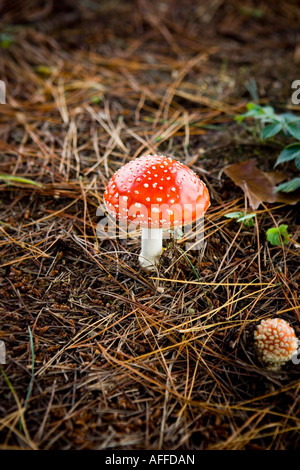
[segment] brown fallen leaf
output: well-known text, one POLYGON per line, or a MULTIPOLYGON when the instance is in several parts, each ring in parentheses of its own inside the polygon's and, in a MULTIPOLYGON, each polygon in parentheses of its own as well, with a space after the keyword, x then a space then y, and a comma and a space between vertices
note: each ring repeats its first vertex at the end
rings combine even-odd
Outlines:
POLYGON ((275 192, 275 186, 281 182, 287 179, 287 175, 280 171, 264 172, 260 170, 256 167, 255 160, 251 159, 240 163, 229 165, 223 169, 224 173, 238 186, 244 191, 248 199, 250 207, 254 210, 258 208, 261 202, 275 203, 280 202, 288 204, 296 204, 300 199, 300 189, 291 193, 275 192))

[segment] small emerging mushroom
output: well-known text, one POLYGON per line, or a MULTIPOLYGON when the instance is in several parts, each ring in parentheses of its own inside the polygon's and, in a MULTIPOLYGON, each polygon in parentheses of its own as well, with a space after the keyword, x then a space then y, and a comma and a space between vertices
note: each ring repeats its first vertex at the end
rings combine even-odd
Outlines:
POLYGON ((259 357, 266 365, 267 369, 272 370, 278 370, 288 361, 292 359, 293 355, 297 352, 298 342, 294 329, 284 320, 280 318, 263 320, 257 327, 254 334, 255 344, 259 357))
POLYGON ((205 185, 193 171, 182 163, 162 155, 148 155, 136 159, 124 165, 111 178, 104 193, 104 200, 107 211, 116 218, 125 220, 129 223, 140 224, 142 231, 140 263, 145 269, 152 269, 162 252, 162 245, 163 229, 170 229, 191 223, 203 216, 210 203, 209 193, 205 185))

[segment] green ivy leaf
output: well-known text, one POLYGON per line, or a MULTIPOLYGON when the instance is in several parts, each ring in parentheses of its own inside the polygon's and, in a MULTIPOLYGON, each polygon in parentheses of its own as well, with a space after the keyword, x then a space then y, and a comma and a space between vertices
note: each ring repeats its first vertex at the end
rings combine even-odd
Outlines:
POLYGON ((262 139, 265 140, 277 134, 281 131, 283 127, 281 123, 273 123, 275 124, 270 124, 265 126, 261 131, 262 139))
POLYGON ((283 183, 279 185, 275 188, 275 192, 277 192, 281 191, 289 193, 294 191, 300 187, 300 177, 297 177, 287 182, 283 183))
POLYGON ((299 122, 300 120, 300 118, 294 114, 292 113, 286 112, 288 113, 283 113, 280 115, 283 120, 288 124, 294 122, 292 123, 299 122))
POLYGON ((278 157, 276 162, 274 166, 276 167, 279 164, 285 162, 290 161, 298 157, 300 157, 300 143, 295 143, 289 145, 283 149, 283 150, 278 157))
POLYGON ((286 128, 291 136, 295 137, 298 140, 300 140, 300 128, 298 124, 292 123, 286 125, 286 128))
POLYGON ((278 227, 279 228, 273 227, 269 229, 268 229, 266 233, 267 239, 271 245, 276 246, 280 246, 282 242, 286 245, 289 241, 288 239, 290 236, 287 231, 287 225, 283 224, 278 227))

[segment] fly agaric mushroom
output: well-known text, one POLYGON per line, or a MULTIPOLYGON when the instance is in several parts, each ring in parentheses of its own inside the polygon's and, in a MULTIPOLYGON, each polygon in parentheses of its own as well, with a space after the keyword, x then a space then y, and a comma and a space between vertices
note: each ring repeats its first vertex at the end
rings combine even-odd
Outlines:
POLYGON ((142 229, 141 252, 139 260, 144 269, 152 269, 162 250, 162 230, 189 224, 203 216, 210 203, 209 193, 205 185, 191 169, 172 158, 161 155, 148 155, 136 159, 124 165, 111 178, 104 193, 104 200, 107 211, 117 219, 125 220, 136 225, 140 225, 142 229))
POLYGON ((260 358, 266 365, 269 370, 280 370, 281 366, 291 359, 297 351, 298 345, 298 341, 293 328, 284 320, 280 318, 263 320, 257 327, 254 334, 255 343, 258 354, 260 358))

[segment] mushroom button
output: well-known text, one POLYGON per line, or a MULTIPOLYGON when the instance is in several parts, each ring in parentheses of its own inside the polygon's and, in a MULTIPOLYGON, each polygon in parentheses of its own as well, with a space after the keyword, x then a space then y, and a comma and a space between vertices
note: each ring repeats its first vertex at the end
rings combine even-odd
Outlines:
POLYGON ((121 167, 113 176, 109 182, 104 194, 104 200, 107 211, 117 219, 123 219, 130 223, 140 225, 142 229, 141 252, 139 259, 142 266, 147 269, 152 269, 162 250, 162 230, 177 227, 191 223, 203 216, 210 203, 209 193, 205 185, 191 169, 172 158, 161 155, 148 155, 136 159, 121 167))
POLYGON ((259 357, 269 370, 278 370, 297 353, 298 341, 293 328, 284 320, 280 318, 263 320, 257 327, 254 334, 255 344, 259 357))

